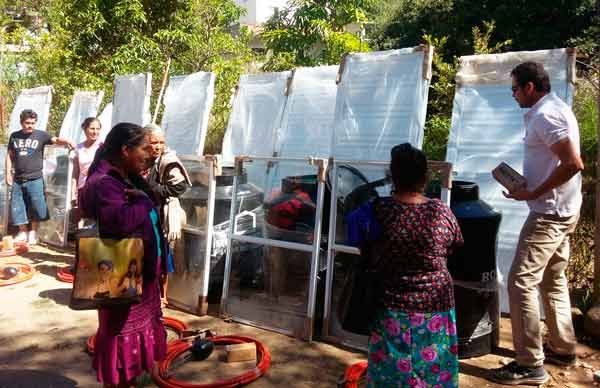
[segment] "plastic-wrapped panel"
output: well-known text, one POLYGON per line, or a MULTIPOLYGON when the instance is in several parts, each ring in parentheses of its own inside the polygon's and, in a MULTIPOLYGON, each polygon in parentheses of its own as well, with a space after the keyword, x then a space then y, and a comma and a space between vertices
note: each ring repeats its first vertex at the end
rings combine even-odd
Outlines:
POLYGON ((82 122, 88 117, 95 117, 105 92, 99 91, 76 91, 73 96, 71 104, 63 120, 60 130, 59 135, 61 138, 70 139, 76 143, 79 143, 85 140, 85 135, 81 127, 82 122))
POLYGON ((503 188, 491 177, 491 170, 503 161, 509 164, 518 171, 522 173, 524 128, 523 123, 523 115, 528 110, 520 108, 512 96, 510 71, 518 64, 527 61, 542 62, 551 77, 552 91, 569 104, 572 103, 573 89, 572 82, 574 59, 566 49, 536 51, 461 57, 459 71, 456 78, 457 82, 446 160, 453 163, 456 179, 476 181, 480 189, 480 198, 502 211, 503 215, 498 238, 498 278, 501 283, 501 311, 508 312, 508 300, 506 292, 506 278, 513 260, 520 230, 529 211, 526 203, 507 199, 502 194, 503 188))
POLYGON ((334 136, 332 150, 333 157, 340 159, 384 161, 389 160, 390 149, 399 143, 408 142, 420 148, 422 143, 427 104, 428 89, 431 71, 431 47, 421 46, 419 47, 379 52, 350 54, 346 56, 341 65, 341 79, 339 83, 336 104, 334 136))
POLYGON ((276 131, 280 124, 286 101, 286 88, 291 72, 286 71, 277 73, 267 73, 251 75, 243 75, 240 79, 234 99, 227 129, 224 137, 222 151, 224 165, 233 166, 234 157, 239 155, 250 154, 254 156, 271 157, 274 151, 276 131))
POLYGON ((104 108, 98 117, 101 124, 101 131, 100 138, 103 142, 112 128, 111 123, 112 125, 112 117, 113 105, 110 101, 104 108))
POLYGON ((213 73, 199 72, 184 76, 172 76, 164 98, 165 109, 162 121, 162 128, 165 132, 167 145, 181 155, 202 155, 208 126, 208 120, 214 97, 214 89, 215 77, 213 73))
POLYGON ((28 109, 32 109, 37 113, 38 117, 36 128, 37 129, 45 131, 47 127, 51 103, 52 101, 52 86, 42 86, 31 89, 23 89, 18 96, 10 116, 9 133, 17 131, 21 129, 20 118, 21 111, 28 109))
POLYGON ((330 156, 337 88, 336 81, 338 66, 322 66, 310 68, 299 68, 295 70, 288 93, 288 98, 282 120, 282 124, 277 137, 276 152, 279 157, 305 157, 309 156, 326 158, 330 156))
POLYGON ((150 73, 143 74, 116 76, 114 83, 114 89, 112 119, 111 127, 122 122, 128 122, 140 125, 145 125, 151 121, 150 110, 150 102, 152 74, 150 73))

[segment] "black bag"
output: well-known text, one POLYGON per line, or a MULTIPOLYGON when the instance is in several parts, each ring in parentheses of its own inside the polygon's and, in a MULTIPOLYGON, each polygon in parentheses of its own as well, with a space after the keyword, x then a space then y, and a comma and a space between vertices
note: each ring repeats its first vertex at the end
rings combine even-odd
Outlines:
POLYGON ((386 252, 384 240, 379 239, 372 241, 366 241, 361 245, 361 256, 354 256, 354 262, 351 266, 344 282, 344 286, 340 300, 339 317, 343 329, 361 335, 369 335, 371 324, 375 317, 377 309, 381 307, 381 301, 383 293, 382 270, 383 261, 381 256, 386 252))

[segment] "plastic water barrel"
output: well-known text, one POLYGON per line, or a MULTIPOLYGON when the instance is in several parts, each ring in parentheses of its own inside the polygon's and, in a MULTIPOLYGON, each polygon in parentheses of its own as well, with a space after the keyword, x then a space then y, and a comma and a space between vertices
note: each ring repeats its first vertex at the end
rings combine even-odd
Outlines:
POLYGON ((489 354, 499 343, 499 300, 496 259, 498 230, 501 220, 501 214, 479 198, 479 187, 474 182, 453 181, 451 195, 451 209, 458 221, 464 238, 464 246, 456 250, 448 260, 448 267, 454 282, 459 358, 469 358, 489 354))

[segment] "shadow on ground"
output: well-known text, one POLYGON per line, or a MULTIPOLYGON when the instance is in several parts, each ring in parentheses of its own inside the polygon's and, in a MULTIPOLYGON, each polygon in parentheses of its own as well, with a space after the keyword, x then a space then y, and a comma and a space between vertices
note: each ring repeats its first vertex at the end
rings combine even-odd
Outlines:
POLYGON ((71 264, 73 261, 73 255, 64 253, 54 252, 44 252, 36 249, 32 251, 31 250, 19 256, 20 257, 31 260, 34 264, 38 264, 46 262, 51 262, 59 264, 71 264))
POLYGON ((460 363, 460 373, 474 377, 476 377, 487 380, 491 374, 490 369, 488 369, 466 363, 462 361, 460 363))
POLYGON ((58 289, 53 289, 40 292, 39 295, 42 298, 52 299, 55 303, 63 305, 68 306, 69 304, 71 293, 71 288, 60 288, 58 289))
POLYGON ((59 374, 47 371, 33 370, 4 370, 0 370, 0 388, 46 388, 50 387, 55 388, 64 388, 79 387, 76 381, 59 374))

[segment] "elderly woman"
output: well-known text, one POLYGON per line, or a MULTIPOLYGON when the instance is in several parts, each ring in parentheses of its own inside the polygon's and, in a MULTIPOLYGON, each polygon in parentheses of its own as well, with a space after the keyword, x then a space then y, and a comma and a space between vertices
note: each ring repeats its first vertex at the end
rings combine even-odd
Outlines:
POLYGON ((149 124, 144 127, 150 132, 151 157, 154 162, 152 166, 148 172, 147 179, 156 199, 160 205, 160 209, 165 233, 169 241, 177 240, 180 236, 180 231, 181 221, 172 219, 177 215, 171 215, 170 212, 174 206, 179 208, 179 202, 177 198, 181 197, 192 185, 188 173, 174 151, 169 149, 165 143, 165 137, 161 128, 155 124, 149 124))
MULTIPOLYGON (((191 181, 185 168, 177 156, 175 152, 166 147, 164 134, 161 128, 155 124, 149 124, 144 127, 150 134, 151 158, 153 162, 152 167, 148 170, 146 178, 158 205, 163 227, 163 233, 170 245, 169 250, 173 243, 181 237, 181 227, 185 217, 178 198, 182 196, 191 186, 191 181)), ((174 268, 172 255, 168 251, 167 258, 167 272, 173 272, 174 268)), ((167 304, 166 294, 168 282, 165 276, 163 304, 167 304)))
POLYGON ((376 240, 385 247, 376 270, 380 276, 383 287, 379 308, 373 320, 368 349, 368 383, 370 387, 458 387, 458 372, 457 343, 452 280, 446 266, 447 257, 457 245, 462 244, 462 237, 457 221, 448 207, 439 200, 426 198, 423 194, 427 178, 427 160, 423 152, 405 143, 392 148, 390 168, 393 184, 392 196, 376 200, 362 208, 371 213, 371 230, 381 230, 376 240))
POLYGON ((163 325, 160 301, 160 280, 165 271, 164 260, 165 244, 160 231, 160 221, 155 208, 156 204, 151 199, 152 193, 140 174, 147 166, 150 155, 150 147, 147 130, 130 123, 119 123, 110 131, 103 146, 97 153, 94 161, 90 167, 87 181, 79 193, 79 201, 84 217, 96 219, 100 236, 120 239, 141 235, 144 247, 143 268, 142 273, 143 281, 141 303, 128 306, 117 306, 99 309, 99 325, 96 337, 96 350, 94 354, 93 365, 97 372, 97 379, 107 387, 136 387, 136 377, 153 369, 155 362, 164 359, 166 352, 166 332, 163 325))

